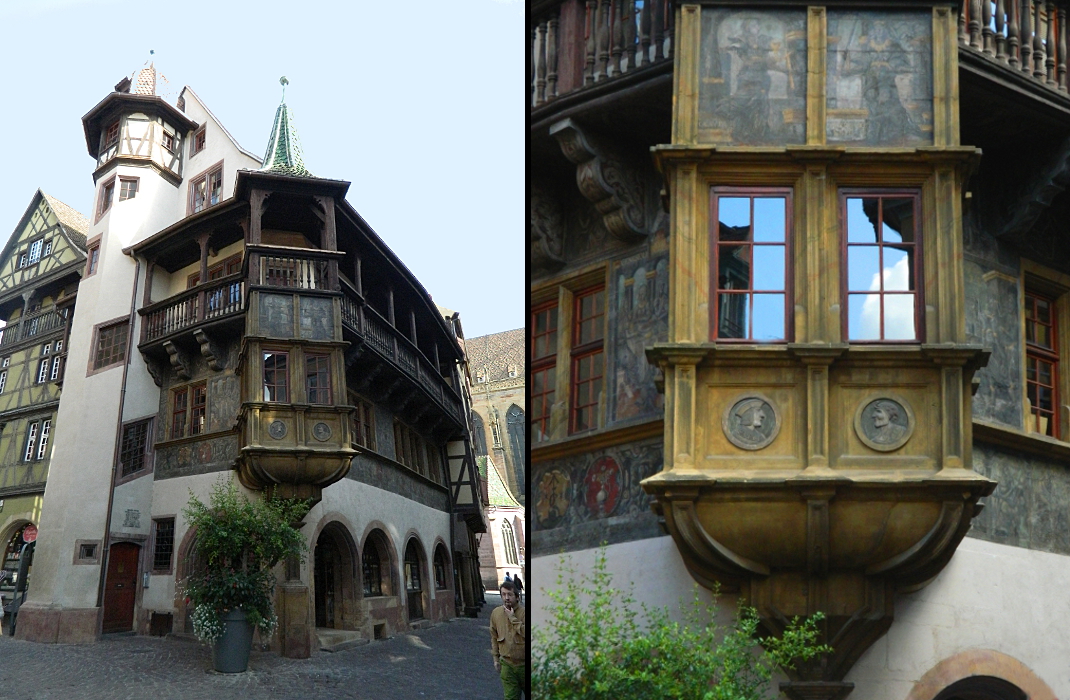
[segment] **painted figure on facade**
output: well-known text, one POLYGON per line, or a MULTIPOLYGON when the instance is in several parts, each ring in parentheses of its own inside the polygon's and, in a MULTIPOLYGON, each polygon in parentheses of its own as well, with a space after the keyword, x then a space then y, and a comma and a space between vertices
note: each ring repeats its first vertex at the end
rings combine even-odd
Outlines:
POLYGON ((653 374, 656 370, 645 358, 645 347, 667 336, 668 272, 667 258, 662 257, 656 260, 644 259, 638 263, 629 262, 622 263, 617 276, 616 330, 615 379, 613 417, 617 421, 649 416, 658 416, 662 403, 662 397, 656 390, 653 374))
POLYGON ((569 503, 571 481, 566 473, 555 469, 543 474, 539 482, 536 504, 536 511, 539 523, 544 527, 552 527, 566 514, 569 503))

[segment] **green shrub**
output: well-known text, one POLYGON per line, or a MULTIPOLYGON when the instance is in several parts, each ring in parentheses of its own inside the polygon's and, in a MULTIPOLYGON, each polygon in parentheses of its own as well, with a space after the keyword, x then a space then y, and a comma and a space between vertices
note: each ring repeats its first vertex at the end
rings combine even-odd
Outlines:
POLYGON ((612 576, 607 569, 605 547, 598 552, 592 573, 580 575, 563 559, 556 590, 548 591, 550 620, 535 632, 532 671, 532 696, 544 700, 662 700, 668 698, 683 700, 758 700, 769 697, 771 679, 776 670, 792 668, 795 660, 807 660, 832 649, 817 644, 819 613, 803 621, 794 618, 782 638, 757 638, 758 616, 754 609, 740 604, 733 625, 725 627, 716 624, 717 602, 703 604, 696 595, 692 609, 684 611, 684 624, 672 620, 667 609, 642 607, 644 618, 641 622, 632 594, 612 587, 612 576))
POLYGON ((273 607, 274 576, 271 569, 282 559, 301 555, 307 548, 303 535, 292 526, 310 510, 307 502, 279 498, 266 492, 262 498, 250 500, 241 495, 233 481, 222 477, 212 488, 208 504, 203 503, 191 492, 190 500, 183 512, 190 527, 196 529, 196 549, 205 568, 193 572, 184 582, 184 593, 195 605, 192 621, 196 635, 205 642, 214 642, 223 632, 222 616, 232 609, 241 607, 249 622, 260 628, 262 635, 270 635, 278 622, 273 607))

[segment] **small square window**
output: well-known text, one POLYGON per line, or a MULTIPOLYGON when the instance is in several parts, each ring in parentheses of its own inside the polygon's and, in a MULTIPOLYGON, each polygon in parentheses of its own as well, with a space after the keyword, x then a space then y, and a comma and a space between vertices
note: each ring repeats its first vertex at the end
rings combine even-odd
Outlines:
POLYGON ((195 134, 191 142, 190 153, 191 157, 204 150, 206 143, 206 129, 203 125, 195 134))
POLYGON ((122 201, 133 199, 136 195, 138 187, 138 179, 130 178, 120 178, 120 191, 119 200, 122 201))
POLYGON ((98 210, 98 218, 104 215, 110 208, 113 201, 115 189, 114 177, 102 186, 100 200, 98 210))
POLYGON ((166 132, 162 133, 162 138, 161 142, 164 148, 170 152, 174 152, 175 141, 175 137, 173 134, 166 132))
POLYGON ((97 545, 95 544, 80 544, 78 555, 80 559, 91 559, 95 558, 97 545))
POLYGON ((109 326, 99 328, 95 348, 93 369, 99 369, 120 363, 125 359, 128 335, 128 321, 124 320, 109 326))
POLYGON ((10 361, 11 357, 9 356, 4 356, 0 362, 0 367, 6 368, 10 365, 10 361))
POLYGON ((118 119, 108 126, 105 132, 104 148, 108 148, 118 142, 119 138, 120 124, 118 119))

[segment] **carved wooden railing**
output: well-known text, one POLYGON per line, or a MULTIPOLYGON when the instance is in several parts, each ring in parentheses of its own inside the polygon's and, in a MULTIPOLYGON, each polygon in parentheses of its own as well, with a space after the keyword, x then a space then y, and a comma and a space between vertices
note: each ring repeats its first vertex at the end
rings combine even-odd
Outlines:
POLYGON ((343 323, 363 338, 374 350, 397 366, 420 386, 450 415, 459 422, 463 423, 464 419, 460 401, 451 388, 447 388, 444 381, 432 363, 402 332, 395 328, 375 310, 360 299, 350 285, 343 280, 341 286, 343 292, 342 305, 342 315, 343 323))
POLYGON ((237 273, 192 288, 138 310, 142 318, 142 342, 149 342, 201 323, 244 311, 245 286, 243 273, 237 273))
POLYGON ((533 2, 534 25, 531 36, 532 56, 532 89, 531 106, 536 107, 571 92, 624 75, 654 64, 672 62, 675 0, 566 0, 562 2, 533 2))
POLYGON ((17 320, 11 322, 4 328, 0 330, 0 347, 6 347, 27 339, 62 328, 66 321, 67 308, 61 311, 54 309, 48 309, 43 311, 28 314, 21 323, 17 320))
POLYGON ((962 47, 985 55, 1059 92, 1067 93, 1067 50, 1068 42, 1067 9, 1066 4, 1037 0, 963 0, 959 17, 959 40, 962 47))

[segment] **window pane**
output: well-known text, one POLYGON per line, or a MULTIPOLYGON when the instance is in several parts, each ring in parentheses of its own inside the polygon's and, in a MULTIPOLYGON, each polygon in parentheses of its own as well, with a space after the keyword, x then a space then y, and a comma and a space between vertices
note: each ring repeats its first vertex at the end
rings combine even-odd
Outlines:
POLYGON ((887 247, 883 248, 884 262, 883 276, 884 278, 884 291, 910 291, 915 289, 913 275, 911 256, 905 251, 887 247))
POLYGON ((914 319, 915 305, 915 296, 911 294, 890 294, 884 296, 884 306, 885 322, 884 337, 888 340, 916 340, 916 332, 914 319))
POLYGON ((749 294, 740 294, 720 293, 718 297, 718 337, 726 339, 737 339, 747 337, 748 328, 749 294))
POLYGON ((850 245, 848 249, 848 291, 879 291, 880 279, 879 274, 880 270, 879 253, 880 249, 875 246, 860 246, 850 245))
POLYGON ((735 235, 742 235, 743 237, 734 240, 746 240, 746 231, 750 225, 750 205, 751 199, 747 197, 718 197, 718 218, 723 232, 726 227, 733 229, 745 229, 741 232, 737 231, 735 235))
POLYGON ((1027 362, 1027 380, 1035 382, 1037 377, 1037 373, 1036 369, 1037 361, 1031 358, 1027 362))
POLYGON ((875 198, 847 198, 847 215, 848 243, 877 243, 878 239, 875 223, 877 219, 879 199, 875 198))
POLYGON ((1045 362, 1038 362, 1038 379, 1040 383, 1048 386, 1052 385, 1052 364, 1045 362))
POLYGON ((718 272, 718 289, 749 289, 751 281, 750 274, 750 256, 751 246, 730 245, 732 246, 721 245, 719 249, 718 272))
POLYGON ((880 294, 850 294, 848 307, 848 340, 880 340, 880 294))
POLYGON ((781 294, 755 294, 754 298, 752 339, 761 341, 783 340, 785 336, 785 296, 781 294))
POLYGON ((754 233, 753 238, 755 242, 784 242, 786 227, 786 198, 781 197, 777 198, 754 198, 754 233))
POLYGON ((882 215, 883 219, 882 234, 882 242, 887 243, 911 243, 915 242, 914 229, 914 198, 882 198, 882 215))
POLYGON ((768 246, 762 245, 753 247, 753 255, 754 275, 753 290, 772 290, 781 291, 785 290, 785 246, 768 246))

